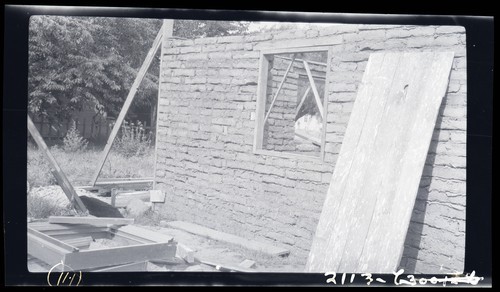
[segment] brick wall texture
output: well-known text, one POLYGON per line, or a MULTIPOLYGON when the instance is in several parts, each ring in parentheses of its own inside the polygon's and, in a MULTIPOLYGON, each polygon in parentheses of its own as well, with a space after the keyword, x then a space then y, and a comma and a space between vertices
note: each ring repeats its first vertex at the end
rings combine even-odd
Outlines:
POLYGON ((155 179, 157 188, 166 191, 166 202, 160 211, 171 217, 195 223, 245 237, 285 247, 291 250, 290 256, 305 264, 325 197, 357 92, 370 53, 384 51, 454 51, 455 57, 447 93, 443 100, 430 146, 406 240, 400 267, 411 273, 441 273, 462 271, 464 262, 466 185, 466 36, 463 27, 438 26, 338 25, 327 28, 263 33, 251 35, 193 39, 189 40, 169 39, 163 42, 162 50, 155 179), (325 85, 327 97, 325 150, 323 159, 291 158, 254 154, 255 116, 259 70, 259 59, 262 48, 292 47, 318 42, 331 48, 329 74, 325 85))

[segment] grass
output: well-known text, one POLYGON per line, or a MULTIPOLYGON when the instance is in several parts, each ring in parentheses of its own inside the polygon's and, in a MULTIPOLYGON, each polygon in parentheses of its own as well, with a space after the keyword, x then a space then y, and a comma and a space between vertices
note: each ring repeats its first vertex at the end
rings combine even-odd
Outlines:
MULTIPOLYGON (((59 165, 70 181, 75 186, 84 185, 88 185, 99 161, 101 152, 94 150, 88 150, 72 152, 67 152, 57 147, 52 147, 51 152, 59 165)), ((145 156, 138 156, 126 157, 112 151, 108 156, 100 175, 99 178, 121 178, 144 177, 152 177, 154 174, 154 150, 150 149, 145 156)), ((55 185, 56 181, 50 170, 48 162, 41 151, 32 147, 28 147, 27 176, 30 187, 55 185)))
POLYGON ((71 208, 65 209, 44 198, 32 196, 27 196, 27 204, 28 216, 29 218, 38 219, 47 218, 50 216, 63 216, 74 215, 75 211, 71 208))

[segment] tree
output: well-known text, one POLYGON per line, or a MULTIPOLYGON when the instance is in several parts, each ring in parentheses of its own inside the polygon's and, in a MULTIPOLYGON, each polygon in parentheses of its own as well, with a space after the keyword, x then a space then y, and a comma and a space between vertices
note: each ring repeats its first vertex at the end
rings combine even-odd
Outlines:
MULTIPOLYGON (((85 107, 93 109, 99 115, 117 116, 139 69, 162 24, 162 19, 138 19, 54 16, 33 16, 30 20, 29 43, 29 70, 28 83, 29 91, 28 108, 30 112, 46 116, 53 121, 62 121, 68 119, 72 112, 81 110, 85 107)), ((185 37, 199 37, 229 35, 246 31, 248 23, 236 22, 189 20, 174 20, 174 36, 185 37)), ((137 92, 136 96, 127 116, 133 119, 135 114, 152 108, 156 102, 159 71, 159 52, 157 55, 137 92)))
MULTIPOLYGON (((153 40, 161 25, 161 20, 74 17, 54 16, 35 16, 30 19, 29 57, 29 74, 28 78, 29 94, 28 110, 57 120, 67 119, 72 112, 80 110, 85 106, 94 108, 95 112, 104 115, 117 115, 140 66, 151 45, 153 40)), ((148 105, 157 89, 158 71, 158 59, 145 77, 135 99, 135 106, 148 105)))
POLYGON ((227 21, 219 21, 197 20, 175 20, 174 22, 173 35, 179 37, 188 38, 207 37, 228 36, 226 35, 245 34, 248 30, 249 22, 227 21))

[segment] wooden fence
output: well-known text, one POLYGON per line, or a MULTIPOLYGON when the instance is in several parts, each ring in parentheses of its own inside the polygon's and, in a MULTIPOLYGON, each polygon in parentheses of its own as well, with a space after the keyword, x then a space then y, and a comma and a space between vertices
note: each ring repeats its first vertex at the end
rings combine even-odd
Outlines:
MULTIPOLYGON (((101 118, 95 119, 92 117, 78 117, 61 122, 52 122, 47 118, 35 116, 31 116, 34 123, 41 135, 48 143, 52 144, 63 139, 69 129, 72 125, 73 119, 81 136, 88 140, 90 142, 96 145, 100 145, 106 143, 112 128, 115 119, 107 119, 101 118)), ((144 126, 145 131, 150 133, 151 127, 149 126, 144 126)))

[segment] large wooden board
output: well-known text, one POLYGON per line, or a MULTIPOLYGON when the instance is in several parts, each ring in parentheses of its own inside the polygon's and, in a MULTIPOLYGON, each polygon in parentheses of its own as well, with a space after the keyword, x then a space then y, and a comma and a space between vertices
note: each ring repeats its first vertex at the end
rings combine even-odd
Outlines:
POLYGON ((400 261, 404 242, 441 101, 446 92, 450 71, 454 56, 452 52, 422 53, 371 53, 357 96, 318 224, 306 267, 306 271, 316 272, 375 273, 390 273, 395 271, 400 261))
POLYGON ((186 231, 187 232, 199 235, 210 238, 216 240, 226 242, 244 247, 244 248, 264 253, 269 255, 276 256, 287 256, 290 252, 289 250, 269 244, 253 240, 251 240, 234 235, 219 231, 192 223, 180 221, 173 221, 169 222, 165 222, 166 226, 186 231))

